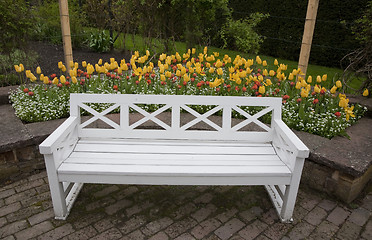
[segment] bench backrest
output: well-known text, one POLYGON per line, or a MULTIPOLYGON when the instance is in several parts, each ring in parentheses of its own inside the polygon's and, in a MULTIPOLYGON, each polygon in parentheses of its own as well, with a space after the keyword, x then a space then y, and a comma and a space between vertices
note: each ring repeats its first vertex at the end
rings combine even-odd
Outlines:
POLYGON ((120 94, 71 94, 70 101, 70 115, 80 117, 82 108, 92 116, 88 121, 80 121, 78 133, 80 137, 121 138, 151 138, 174 139, 199 139, 222 140, 245 140, 255 142, 267 142, 272 140, 273 130, 270 126, 270 122, 266 124, 259 120, 264 114, 271 114, 271 120, 281 118, 281 109, 282 99, 267 97, 216 96, 174 95, 142 95, 120 94), (90 127, 94 121, 98 119, 110 127, 108 128, 90 127), (149 120, 159 127, 155 129, 139 128, 149 120), (96 103, 106 104, 107 109, 100 111, 93 110, 96 103), (204 106, 210 110, 204 113, 199 113, 193 109, 196 106, 204 106), (260 127, 261 131, 252 130, 246 126, 252 123, 260 127), (145 106, 154 106, 154 104, 158 105, 158 109, 152 112, 148 112, 145 106), (251 109, 255 107, 260 107, 259 111, 253 114, 248 113, 247 106, 251 109), (106 115, 113 112, 115 109, 117 121, 110 119, 106 115), (199 128, 194 126, 203 122, 209 128, 199 128), (233 114, 242 116, 240 120, 233 119, 233 114), (133 112, 137 112, 137 118, 133 118, 133 112), (165 121, 162 114, 167 116, 165 121), (140 119, 138 115, 144 116, 140 119))

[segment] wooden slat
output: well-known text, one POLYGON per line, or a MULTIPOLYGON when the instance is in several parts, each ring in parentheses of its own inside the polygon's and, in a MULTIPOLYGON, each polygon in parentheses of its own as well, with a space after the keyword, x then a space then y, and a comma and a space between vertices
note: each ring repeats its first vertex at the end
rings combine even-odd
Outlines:
POLYGON ((271 147, 247 147, 221 146, 219 147, 199 145, 200 146, 182 146, 154 145, 149 145, 133 144, 127 147, 118 145, 112 145, 90 144, 80 144, 78 143, 75 148, 75 152, 81 151, 86 152, 103 152, 116 153, 120 152, 133 153, 164 153, 169 154, 173 153, 178 154, 229 154, 233 155, 250 154, 275 154, 275 150, 271 147))
POLYGON ((205 177, 212 176, 258 176, 262 177, 267 176, 267 177, 274 176, 289 176, 292 174, 286 166, 272 166, 269 168, 266 166, 207 166, 203 167, 199 166, 167 166, 145 165, 102 165, 86 164, 83 168, 81 164, 67 163, 63 163, 58 170, 58 174, 67 174, 100 175, 129 175, 152 176, 150 175, 159 176, 201 176, 205 177))

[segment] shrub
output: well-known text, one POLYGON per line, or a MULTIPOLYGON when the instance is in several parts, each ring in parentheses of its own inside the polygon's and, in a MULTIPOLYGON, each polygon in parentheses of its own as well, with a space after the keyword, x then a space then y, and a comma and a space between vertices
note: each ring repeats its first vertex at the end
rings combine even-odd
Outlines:
POLYGON ((89 39, 87 40, 87 44, 90 49, 96 52, 100 52, 101 53, 105 52, 109 52, 113 43, 113 41, 111 37, 104 31, 96 31, 91 33, 89 39))

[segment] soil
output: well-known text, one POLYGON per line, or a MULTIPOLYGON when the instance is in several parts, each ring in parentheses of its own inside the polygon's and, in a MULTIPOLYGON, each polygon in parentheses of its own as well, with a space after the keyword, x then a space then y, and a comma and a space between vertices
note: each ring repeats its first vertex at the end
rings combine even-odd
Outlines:
MULTIPOLYGON (((43 74, 46 75, 50 75, 54 73, 59 74, 58 63, 60 61, 64 62, 64 54, 62 45, 55 45, 50 43, 44 42, 29 42, 29 49, 37 53, 38 55, 37 66, 40 66, 43 74)), ((128 63, 131 56, 129 51, 122 52, 118 51, 113 51, 105 53, 100 53, 94 52, 88 49, 73 49, 73 58, 74 62, 78 62, 81 68, 81 62, 85 61, 94 65, 101 59, 105 62, 109 62, 111 58, 115 58, 115 60, 119 62, 124 58, 128 63)))

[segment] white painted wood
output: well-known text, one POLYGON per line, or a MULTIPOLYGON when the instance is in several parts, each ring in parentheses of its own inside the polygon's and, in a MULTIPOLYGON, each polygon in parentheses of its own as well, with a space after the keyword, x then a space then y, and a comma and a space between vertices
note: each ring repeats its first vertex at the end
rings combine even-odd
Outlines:
POLYGON ((55 214, 57 219, 65 219, 84 183, 131 184, 188 185, 265 185, 265 186, 282 222, 290 222, 296 198, 304 160, 309 154, 309 150, 285 124, 281 119, 281 98, 267 98, 224 96, 149 95, 103 94, 71 94, 70 103, 70 117, 40 145, 40 151, 45 158, 55 214), (87 105, 91 103, 109 103, 114 105, 101 112, 96 111, 87 105), (120 120, 119 124, 107 118, 106 114, 120 107, 120 120), (267 132, 239 131, 252 122, 263 128, 267 132), (88 125, 100 119, 114 129, 88 128, 88 125), (193 105, 207 105, 215 107, 205 113, 200 114, 190 107, 193 105), (153 104, 164 105, 154 112, 147 112, 137 104, 153 104), (247 118, 232 127, 232 109, 247 118), (265 108, 252 116, 241 108, 246 106, 259 106, 265 108), (80 108, 92 113, 93 117, 84 123, 80 123, 80 108), (181 111, 185 111, 196 117, 181 126, 181 111), (143 118, 135 122, 130 122, 130 108, 143 115, 143 118), (149 120, 157 124, 160 129, 137 129, 149 120), (161 120, 156 116, 170 110, 170 125, 161 120), (222 122, 221 126, 208 118, 220 110, 222 122), (272 112, 271 126, 258 120, 261 116, 272 112), (200 121, 210 126, 210 130, 193 129, 200 121))

